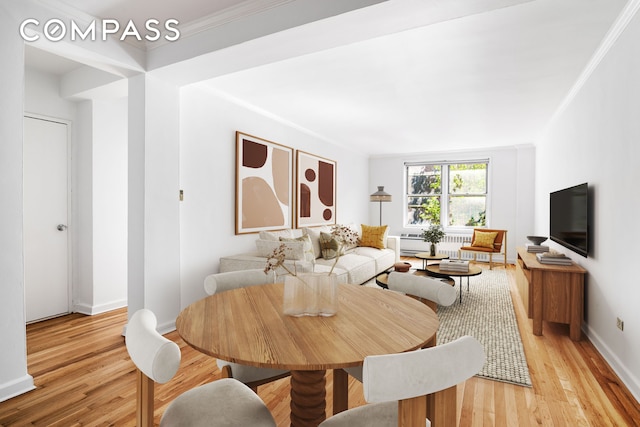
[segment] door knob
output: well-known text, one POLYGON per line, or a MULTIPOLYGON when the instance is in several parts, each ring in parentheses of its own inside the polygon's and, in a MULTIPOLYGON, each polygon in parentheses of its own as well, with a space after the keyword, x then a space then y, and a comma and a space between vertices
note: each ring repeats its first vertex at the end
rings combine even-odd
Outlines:
POLYGON ((57 230, 59 231, 63 231, 68 228, 67 227, 67 226, 63 224, 58 224, 57 226, 57 230))

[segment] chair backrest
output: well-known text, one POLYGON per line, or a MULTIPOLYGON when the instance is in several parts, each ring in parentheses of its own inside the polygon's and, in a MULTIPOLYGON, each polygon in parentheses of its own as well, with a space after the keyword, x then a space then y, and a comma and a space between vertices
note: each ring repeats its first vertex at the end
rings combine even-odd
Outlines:
POLYGON ((389 289, 429 300, 443 306, 450 306, 456 299, 456 292, 453 286, 440 280, 435 278, 407 273, 391 272, 388 276, 387 284, 389 289))
POLYGON ((496 252, 502 252, 503 243, 506 243, 506 236, 507 230, 477 228, 473 230, 472 241, 472 246, 476 239, 476 232, 486 232, 490 233, 495 232, 496 236, 493 243, 493 250, 496 252))
POLYGON ((127 351, 137 368, 137 395, 136 410, 138 426, 153 426, 154 398, 154 382, 164 383, 170 380, 176 373, 179 367, 181 356, 179 345, 165 338, 156 331, 157 321, 155 315, 149 309, 141 309, 134 313, 127 326, 125 339, 127 351))
POLYGON ((410 352, 383 355, 367 356, 364 361, 363 370, 363 388, 365 400, 370 403, 394 401, 399 401, 429 394, 451 387, 471 377, 480 371, 485 361, 484 346, 471 336, 464 336, 449 343, 410 352))
POLYGON ((274 282, 274 276, 272 271, 267 274, 261 269, 251 269, 247 270, 243 270, 226 272, 208 275, 204 281, 204 289, 207 294, 211 295, 228 290, 250 286, 266 284, 274 282))

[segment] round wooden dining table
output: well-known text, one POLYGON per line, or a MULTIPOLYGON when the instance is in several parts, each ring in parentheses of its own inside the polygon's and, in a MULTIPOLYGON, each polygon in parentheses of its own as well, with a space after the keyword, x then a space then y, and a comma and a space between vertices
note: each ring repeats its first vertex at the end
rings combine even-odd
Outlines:
POLYGON ((325 375, 327 369, 341 370, 340 368, 362 365, 365 356, 409 351, 424 347, 436 333, 439 323, 436 314, 426 305, 414 299, 398 293, 357 285, 338 285, 338 314, 328 317, 315 316, 293 317, 284 315, 282 310, 284 284, 278 283, 234 289, 209 296, 190 305, 181 312, 176 321, 177 331, 184 341, 197 350, 214 357, 251 366, 291 370, 291 426, 317 426, 325 417, 325 375))

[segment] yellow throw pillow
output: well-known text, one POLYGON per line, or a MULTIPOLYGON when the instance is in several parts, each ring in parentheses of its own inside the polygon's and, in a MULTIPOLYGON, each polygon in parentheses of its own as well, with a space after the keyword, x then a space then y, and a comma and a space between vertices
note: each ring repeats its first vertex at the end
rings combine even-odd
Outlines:
POLYGON ((359 245, 365 247, 371 247, 381 249, 385 249, 385 242, 384 240, 387 228, 387 225, 381 226, 370 226, 362 224, 362 235, 361 240, 359 245))
POLYGON ((471 246, 478 247, 482 247, 492 249, 494 249, 494 244, 496 237, 498 233, 496 232, 488 232, 476 231, 474 240, 471 246))

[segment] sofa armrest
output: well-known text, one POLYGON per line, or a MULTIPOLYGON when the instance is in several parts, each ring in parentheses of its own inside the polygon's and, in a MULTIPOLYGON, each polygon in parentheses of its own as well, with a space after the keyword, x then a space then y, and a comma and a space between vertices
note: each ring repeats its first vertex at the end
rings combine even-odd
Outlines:
POLYGON ((400 260, 400 236, 387 236, 387 240, 386 244, 387 248, 394 250, 395 254, 395 262, 399 262, 400 260))

